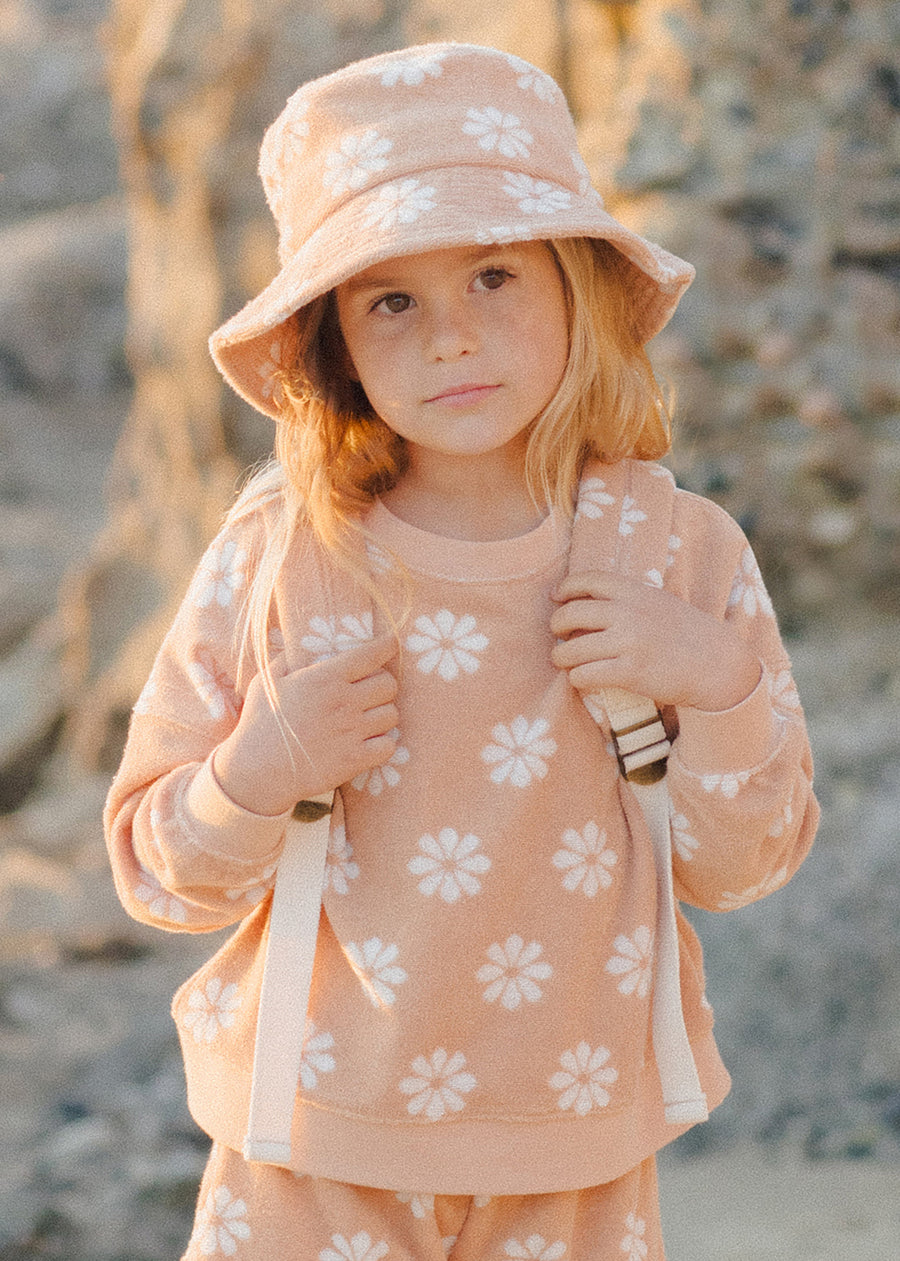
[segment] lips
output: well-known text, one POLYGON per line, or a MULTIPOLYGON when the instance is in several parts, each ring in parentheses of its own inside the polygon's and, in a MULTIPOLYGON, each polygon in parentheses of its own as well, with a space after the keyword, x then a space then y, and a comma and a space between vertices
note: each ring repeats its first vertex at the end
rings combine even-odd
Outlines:
POLYGON ((434 403, 438 402, 451 405, 464 405, 468 403, 476 402, 498 389, 499 385, 479 383, 463 383, 456 386, 451 387, 426 400, 426 403, 434 403))

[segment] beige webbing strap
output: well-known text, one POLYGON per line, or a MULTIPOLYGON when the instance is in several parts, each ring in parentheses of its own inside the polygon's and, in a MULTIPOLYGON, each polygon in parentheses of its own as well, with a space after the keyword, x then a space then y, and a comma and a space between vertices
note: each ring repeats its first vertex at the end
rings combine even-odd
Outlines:
POLYGON ((292 1121, 304 1045, 311 978, 320 917, 333 795, 327 794, 298 804, 287 829, 273 896, 258 1013, 247 1133, 242 1152, 246 1160, 279 1165, 290 1165, 292 1121))

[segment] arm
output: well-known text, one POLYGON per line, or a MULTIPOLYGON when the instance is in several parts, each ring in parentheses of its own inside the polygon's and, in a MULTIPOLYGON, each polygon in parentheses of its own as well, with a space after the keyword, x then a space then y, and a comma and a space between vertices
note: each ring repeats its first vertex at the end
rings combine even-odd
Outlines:
POLYGON ((274 663, 274 701, 240 649, 240 600, 248 579, 248 559, 261 542, 246 521, 224 531, 208 550, 161 650, 133 716, 123 760, 109 794, 105 816, 107 840, 119 896, 130 915, 171 931, 213 930, 241 919, 262 899, 273 883, 287 819, 295 802, 333 788, 392 756, 397 713, 393 700, 397 684, 385 665, 395 649, 392 637, 382 636, 332 659, 291 671, 282 657, 274 663))
POLYGON ((679 897, 709 909, 727 909, 768 893, 791 877, 812 842, 818 815, 811 789, 811 762, 803 719, 771 607, 747 541, 734 522, 708 501, 679 493, 673 526, 680 544, 664 590, 614 573, 570 576, 557 594, 561 603, 550 625, 562 639, 553 658, 583 695, 613 685, 653 697, 665 710, 668 726, 677 732, 667 778, 672 801, 676 888, 679 897))

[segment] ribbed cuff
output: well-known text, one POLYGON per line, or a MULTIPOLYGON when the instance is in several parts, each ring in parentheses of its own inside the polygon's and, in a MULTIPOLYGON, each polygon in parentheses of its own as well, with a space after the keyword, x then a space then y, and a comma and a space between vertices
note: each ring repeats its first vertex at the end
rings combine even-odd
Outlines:
POLYGON ((215 776, 211 755, 200 768, 188 787, 183 804, 185 809, 197 826, 197 830, 206 833, 212 843, 203 847, 212 854, 230 858, 254 859, 268 855, 276 850, 291 815, 290 811, 275 816, 259 815, 240 806, 227 795, 215 776))
POLYGON ((752 769, 764 763, 774 750, 777 739, 777 728, 768 688, 764 676, 747 698, 728 710, 712 712, 686 707, 678 708, 679 733, 674 746, 675 755, 687 770, 695 773, 732 772, 752 769))

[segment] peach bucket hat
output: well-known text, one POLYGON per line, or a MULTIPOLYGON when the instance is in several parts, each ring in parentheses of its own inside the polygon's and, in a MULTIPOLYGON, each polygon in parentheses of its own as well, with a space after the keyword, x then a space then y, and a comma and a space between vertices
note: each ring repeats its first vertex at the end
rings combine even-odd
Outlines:
POLYGON ((492 48, 456 43, 437 43, 402 49, 359 61, 301 86, 266 133, 261 149, 260 174, 279 232, 280 271, 266 288, 212 335, 209 346, 216 364, 237 393, 262 412, 276 417, 273 375, 280 365, 280 327, 294 312, 354 274, 388 258, 452 246, 582 236, 606 240, 620 252, 629 282, 637 336, 645 343, 667 323, 695 272, 689 264, 640 236, 606 212, 578 148, 574 123, 560 88, 549 75, 520 58, 492 48))

